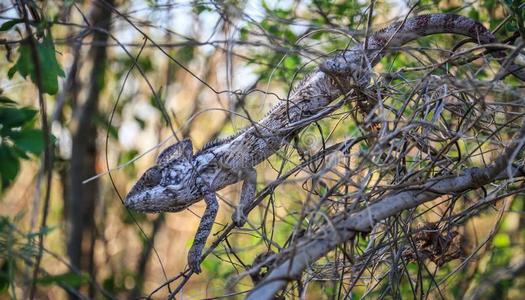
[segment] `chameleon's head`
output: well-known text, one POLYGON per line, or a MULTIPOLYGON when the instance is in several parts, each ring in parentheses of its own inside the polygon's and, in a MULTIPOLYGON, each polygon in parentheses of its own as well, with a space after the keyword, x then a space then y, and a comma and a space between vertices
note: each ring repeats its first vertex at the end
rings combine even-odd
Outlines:
POLYGON ((192 165, 192 144, 190 140, 185 140, 172 145, 161 152, 156 161, 156 165, 148 169, 136 183, 127 195, 124 203, 127 208, 142 212, 153 212, 176 211, 183 210, 200 198, 196 190, 194 169, 192 165))

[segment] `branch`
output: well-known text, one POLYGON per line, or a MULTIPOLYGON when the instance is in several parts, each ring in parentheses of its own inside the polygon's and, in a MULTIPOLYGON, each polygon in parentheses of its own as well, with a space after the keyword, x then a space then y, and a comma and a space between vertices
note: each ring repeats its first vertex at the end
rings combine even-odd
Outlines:
POLYGON ((458 193, 481 187, 495 180, 505 177, 512 177, 521 172, 509 166, 509 162, 516 158, 523 147, 525 136, 525 123, 521 128, 503 154, 496 159, 490 166, 483 168, 472 168, 465 170, 461 175, 436 178, 429 181, 420 188, 391 193, 380 200, 357 212, 342 213, 334 218, 331 223, 320 229, 318 235, 313 237, 306 237, 298 241, 296 245, 289 248, 274 257, 268 258, 283 261, 277 268, 273 270, 252 290, 246 299, 273 299, 274 295, 285 286, 291 280, 299 278, 304 270, 311 264, 341 244, 355 237, 357 232, 369 232, 378 223, 405 210, 416 207, 421 204, 435 199, 443 195, 458 193))

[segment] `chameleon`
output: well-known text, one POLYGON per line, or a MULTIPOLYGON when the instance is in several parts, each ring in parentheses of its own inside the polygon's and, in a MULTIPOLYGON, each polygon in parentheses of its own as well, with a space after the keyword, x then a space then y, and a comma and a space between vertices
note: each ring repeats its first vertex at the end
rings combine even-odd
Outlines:
MULTIPOLYGON (((241 228, 246 222, 246 209, 255 197, 257 176, 255 168, 258 164, 267 159, 287 143, 303 128, 329 109, 332 102, 339 97, 350 94, 358 87, 365 88, 369 80, 371 69, 387 52, 389 48, 399 47, 420 37, 442 33, 451 33, 466 36, 479 44, 496 43, 496 38, 482 24, 463 16, 451 14, 428 14, 413 17, 392 24, 371 34, 364 43, 340 52, 326 59, 313 71, 298 83, 287 99, 274 106, 264 118, 232 136, 228 138, 210 143, 194 153, 191 140, 186 139, 169 146, 158 155, 155 165, 145 171, 128 193, 124 201, 127 208, 146 213, 182 211, 199 201, 204 200, 206 205, 192 245, 188 253, 188 265, 192 272, 200 273, 200 263, 203 250, 215 220, 219 206, 215 192, 242 180, 240 200, 232 216, 233 223, 241 228)), ((512 63, 505 69, 525 81, 525 72, 512 63)), ((505 58, 504 51, 494 51, 490 54, 499 58, 505 58)))

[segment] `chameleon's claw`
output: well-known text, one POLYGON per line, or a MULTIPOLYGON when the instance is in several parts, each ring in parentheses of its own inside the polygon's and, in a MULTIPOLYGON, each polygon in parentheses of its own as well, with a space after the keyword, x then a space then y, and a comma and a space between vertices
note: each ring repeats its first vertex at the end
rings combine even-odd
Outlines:
POLYGON ((213 192, 205 191, 204 194, 204 199, 207 205, 204 213, 201 219, 198 230, 196 234, 191 248, 188 253, 188 264, 192 271, 197 274, 201 272, 200 264, 203 250, 207 239, 209 235, 217 213, 218 207, 218 203, 215 195, 213 192))
POLYGON ((242 227, 247 221, 247 217, 245 211, 248 208, 255 197, 256 191, 256 177, 257 175, 255 169, 249 168, 242 170, 242 176, 244 179, 241 191, 241 195, 240 200, 238 205, 235 209, 232 219, 233 223, 238 227, 242 227))
POLYGON ((232 220, 236 227, 241 227, 246 223, 247 219, 247 218, 245 214, 241 208, 237 207, 236 208, 232 216, 232 220))
POLYGON ((188 254, 188 264, 193 273, 199 274, 201 272, 200 263, 200 253, 195 253, 192 248, 190 250, 188 254))

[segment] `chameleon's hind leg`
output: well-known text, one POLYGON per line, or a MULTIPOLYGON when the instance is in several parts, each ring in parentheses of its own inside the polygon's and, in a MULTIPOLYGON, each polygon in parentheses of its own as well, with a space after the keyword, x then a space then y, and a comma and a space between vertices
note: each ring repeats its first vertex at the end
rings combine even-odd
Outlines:
POLYGON ((210 191, 204 192, 204 199, 206 204, 206 208, 201 220, 196 234, 191 248, 188 254, 188 263, 193 272, 198 274, 201 270, 200 267, 200 263, 203 249, 206 243, 208 237, 210 233, 216 217, 218 209, 218 202, 215 193, 210 191))
POLYGON ((245 224, 247 218, 245 210, 251 203, 254 199, 256 192, 256 179, 257 175, 254 168, 249 168, 243 170, 239 172, 239 176, 243 179, 243 183, 241 191, 240 201, 234 212, 232 216, 233 221, 236 226, 241 227, 245 224))

